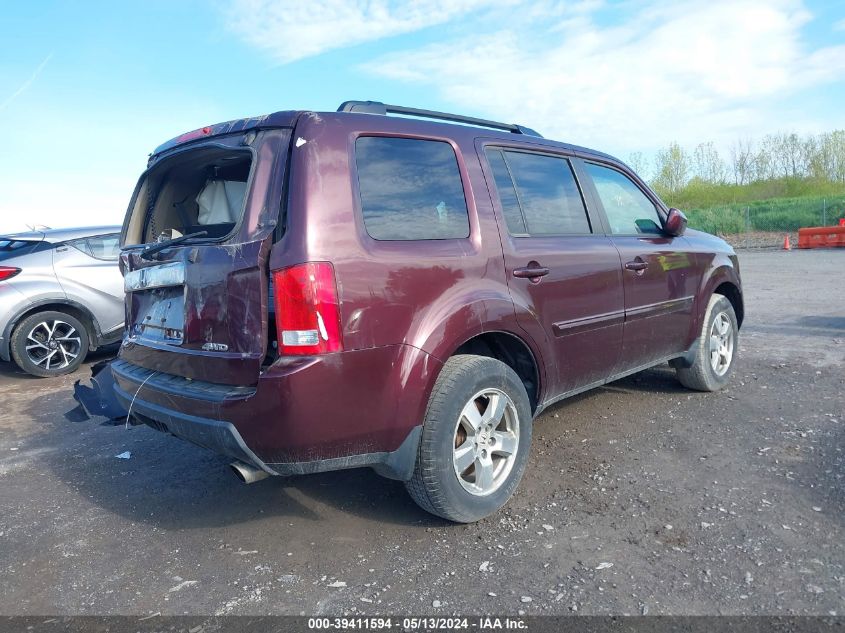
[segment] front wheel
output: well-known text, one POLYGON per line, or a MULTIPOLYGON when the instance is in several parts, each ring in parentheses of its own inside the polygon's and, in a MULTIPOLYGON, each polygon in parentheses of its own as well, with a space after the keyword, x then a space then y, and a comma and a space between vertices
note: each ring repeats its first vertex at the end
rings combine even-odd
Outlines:
POLYGON ((691 368, 677 367, 676 371, 680 382, 686 387, 694 390, 710 392, 718 390, 727 384, 733 371, 738 353, 738 323, 732 304, 724 295, 714 294, 709 301, 703 322, 701 334, 697 340, 695 360, 691 368))
POLYGON ((494 512, 505 504, 514 492, 523 474, 530 448, 532 432, 531 408, 525 387, 515 372, 505 364, 492 358, 470 355, 457 355, 448 360, 439 375, 429 401, 413 477, 405 486, 415 502, 428 512, 455 522, 474 522, 494 512))

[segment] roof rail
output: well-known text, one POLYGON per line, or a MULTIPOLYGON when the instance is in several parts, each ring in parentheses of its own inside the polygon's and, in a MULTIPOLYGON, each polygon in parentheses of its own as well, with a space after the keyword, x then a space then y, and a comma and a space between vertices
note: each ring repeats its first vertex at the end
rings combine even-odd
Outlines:
POLYGON ((539 133, 530 128, 515 124, 508 124, 479 118, 422 109, 386 104, 375 101, 344 101, 336 111, 385 115, 389 113, 461 123, 507 131, 515 133, 543 138, 539 133))

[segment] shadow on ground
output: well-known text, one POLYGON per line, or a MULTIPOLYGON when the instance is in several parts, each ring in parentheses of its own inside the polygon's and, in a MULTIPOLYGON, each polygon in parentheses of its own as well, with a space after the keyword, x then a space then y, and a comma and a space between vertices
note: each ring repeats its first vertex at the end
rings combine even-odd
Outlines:
MULTIPOLYGON (((61 410, 45 424, 45 433, 32 438, 33 448, 51 444, 51 449, 39 457, 73 493, 131 521, 149 524, 165 530, 176 530, 241 524, 270 517, 297 519, 319 522, 321 530, 333 528, 324 519, 338 510, 382 524, 440 526, 449 524, 420 510, 407 494, 401 482, 384 479, 367 468, 287 478, 272 477, 250 485, 241 484, 228 469, 229 459, 146 427, 101 426, 95 421, 72 423, 60 418, 65 409, 61 410), (115 458, 125 451, 132 453, 129 460, 115 458)), ((647 371, 553 405, 546 412, 565 417, 583 402, 600 396, 603 391, 642 392, 646 394, 675 394, 685 390, 676 382, 673 370, 666 367, 647 371)), ((29 413, 37 417, 43 405, 34 399, 29 413)), ((68 390, 66 409, 73 408, 73 402, 68 390)))

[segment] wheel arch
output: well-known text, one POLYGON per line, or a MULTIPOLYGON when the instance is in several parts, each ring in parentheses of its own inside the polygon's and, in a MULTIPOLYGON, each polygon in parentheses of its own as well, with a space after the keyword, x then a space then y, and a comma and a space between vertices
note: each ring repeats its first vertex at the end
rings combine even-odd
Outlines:
POLYGON ((719 294, 725 296, 731 304, 734 310, 737 320, 738 327, 741 327, 744 319, 744 304, 741 292, 737 285, 730 281, 724 281, 713 290, 713 294, 719 294))
POLYGON ((711 296, 716 293, 726 296, 731 303, 737 316, 738 325, 741 325, 744 317, 744 305, 739 274, 737 269, 730 258, 726 258, 721 261, 716 261, 704 276, 695 299, 693 317, 688 335, 688 345, 693 345, 699 336, 705 311, 711 296))
MULTIPOLYGON (((516 307, 509 295, 491 292, 486 296, 473 300, 452 302, 453 309, 440 309, 431 312, 419 321, 426 324, 425 330, 419 328, 411 338, 411 344, 444 363, 456 353, 472 353, 497 359, 511 366, 526 386, 534 413, 538 404, 543 401, 549 368, 545 365, 549 359, 531 335, 523 329, 517 319, 516 307), (439 318, 430 318, 435 315, 445 315, 439 318)), ((434 384, 433 378, 424 395, 426 403, 434 384)))
POLYGON ((532 413, 536 411, 540 401, 541 385, 540 366, 530 345, 518 335, 504 330, 493 330, 474 335, 463 342, 454 350, 450 357, 459 354, 470 354, 492 358, 500 361, 509 366, 517 375, 525 387, 529 397, 532 413))

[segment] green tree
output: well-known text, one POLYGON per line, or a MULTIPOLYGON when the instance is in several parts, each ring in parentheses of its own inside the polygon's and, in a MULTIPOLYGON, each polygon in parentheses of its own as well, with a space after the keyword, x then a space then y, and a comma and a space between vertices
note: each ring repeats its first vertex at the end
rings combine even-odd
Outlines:
POLYGON ((733 171, 734 180, 737 185, 743 185, 749 182, 753 176, 754 160, 755 156, 753 142, 747 139, 739 139, 731 146, 731 163, 733 171))
POLYGON ((648 179, 649 176, 648 171, 648 163, 643 153, 638 151, 637 151, 630 154, 627 162, 629 167, 643 179, 648 179))
POLYGON ((655 170, 656 174, 654 182, 656 188, 665 193, 668 197, 672 197, 686 185, 689 179, 691 161, 686 151, 677 142, 673 142, 666 148, 658 152, 655 162, 655 170))
POLYGON ((812 137, 806 142, 807 168, 809 176, 819 181, 845 182, 845 130, 838 130, 812 137))
POLYGON ((693 153, 693 163, 695 176, 701 180, 707 183, 719 184, 724 182, 726 174, 725 165, 719 154, 713 142, 700 143, 695 149, 693 153))

